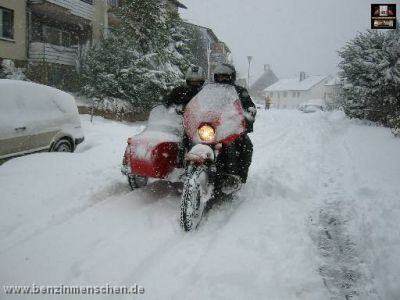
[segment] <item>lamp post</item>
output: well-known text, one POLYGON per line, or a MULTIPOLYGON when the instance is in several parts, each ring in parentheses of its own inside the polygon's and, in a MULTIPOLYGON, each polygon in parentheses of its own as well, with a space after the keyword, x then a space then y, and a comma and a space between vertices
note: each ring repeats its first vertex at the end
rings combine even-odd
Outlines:
POLYGON ((211 62, 211 49, 207 49, 207 58, 208 64, 207 77, 209 83, 211 80, 211 64, 210 66, 211 62))
POLYGON ((253 57, 251 56, 247 56, 248 62, 248 76, 247 87, 249 88, 250 72, 250 65, 253 57))

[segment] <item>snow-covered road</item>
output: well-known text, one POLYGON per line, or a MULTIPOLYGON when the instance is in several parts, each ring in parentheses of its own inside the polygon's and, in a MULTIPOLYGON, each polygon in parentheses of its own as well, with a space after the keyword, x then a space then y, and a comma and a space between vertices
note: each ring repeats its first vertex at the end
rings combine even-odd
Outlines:
MULTIPOLYGON (((153 299, 367 299, 400 299, 400 150, 400 140, 392 137, 389 130, 361 124, 346 119, 340 112, 307 114, 296 111, 259 111, 252 139, 255 149, 248 182, 232 202, 216 205, 206 215, 197 231, 186 234, 179 229, 179 207, 180 197, 177 186, 159 181, 132 193, 119 171, 126 138, 141 130, 145 124, 128 125, 96 118, 92 125, 87 115, 82 117, 86 140, 74 154, 56 153, 41 153, 11 160, 0 167, 0 285, 96 285, 139 285, 145 288, 145 293, 134 298, 153 299)), ((87 295, 75 296, 71 299, 86 299, 87 295)), ((7 299, 2 289, 0 299, 7 299)), ((104 294, 105 299, 116 298, 104 294)))

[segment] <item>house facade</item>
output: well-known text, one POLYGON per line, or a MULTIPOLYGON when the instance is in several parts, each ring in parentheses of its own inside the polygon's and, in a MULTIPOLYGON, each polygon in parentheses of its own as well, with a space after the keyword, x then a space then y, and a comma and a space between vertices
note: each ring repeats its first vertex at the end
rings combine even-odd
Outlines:
MULTIPOLYGON (((74 90, 78 85, 77 73, 81 57, 86 50, 106 35, 109 27, 117 26, 119 22, 118 18, 115 14, 115 9, 123 4, 124 0, 0 0, 0 59, 11 59, 19 66, 27 67, 27 72, 30 79, 34 81, 67 90, 74 90)), ((186 7, 177 0, 164 0, 168 9, 177 13, 179 7, 184 8, 186 7)))
POLYGON ((186 25, 198 32, 200 35, 194 40, 190 46, 193 53, 195 54, 196 64, 202 67, 205 71, 209 80, 212 80, 213 76, 213 72, 216 66, 220 63, 227 63, 231 62, 230 57, 231 52, 227 45, 219 39, 211 29, 206 27, 190 23, 186 23, 186 25))
POLYGON ((306 76, 305 72, 300 72, 299 77, 285 79, 281 79, 264 90, 264 96, 270 95, 272 98, 272 106, 279 109, 296 109, 303 103, 312 99, 326 99, 326 85, 331 80, 331 76, 306 76))
POLYGON ((79 66, 79 61, 83 51, 101 38, 108 26, 108 9, 113 4, 119 4, 116 0, 20 0, 0 0, 0 8, 2 15, 8 14, 7 18, 0 18, 0 28, 9 27, 0 38, 0 59, 10 59, 16 62, 16 66, 27 66, 27 71, 31 80, 72 91, 77 83, 76 73, 79 66))
POLYGON ((221 41, 218 41, 211 44, 209 63, 209 78, 213 78, 214 76, 214 71, 218 64, 225 63, 230 63, 230 55, 231 51, 230 50, 225 43, 221 41))
POLYGON ((343 84, 339 78, 335 77, 332 77, 325 85, 324 83, 325 89, 324 99, 328 108, 329 109, 333 109, 339 107, 340 93, 343 84))
POLYGON ((20 65, 27 61, 27 10, 25 1, 5 0, 0 0, 0 58, 6 58, 14 60, 16 63, 20 65))

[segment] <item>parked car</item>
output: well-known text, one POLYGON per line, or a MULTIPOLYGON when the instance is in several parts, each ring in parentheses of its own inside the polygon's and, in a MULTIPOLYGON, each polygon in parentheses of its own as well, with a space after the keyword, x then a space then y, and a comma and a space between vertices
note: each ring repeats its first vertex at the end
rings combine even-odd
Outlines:
POLYGON ((30 153, 41 151, 73 152, 78 144, 83 142, 84 138, 75 99, 69 94, 54 88, 30 82, 2 79, 0 82, 0 161, 13 157, 30 153))
POLYGON ((326 106, 323 100, 321 99, 312 99, 300 105, 299 110, 305 113, 310 113, 318 111, 324 111, 326 110, 326 106))

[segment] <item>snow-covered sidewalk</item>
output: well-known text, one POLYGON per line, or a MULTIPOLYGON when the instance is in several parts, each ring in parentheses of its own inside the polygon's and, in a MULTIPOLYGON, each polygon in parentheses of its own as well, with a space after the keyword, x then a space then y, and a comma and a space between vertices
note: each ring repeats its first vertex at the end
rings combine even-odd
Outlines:
MULTIPOLYGON (((137 284, 145 288, 145 293, 136 298, 158 299, 347 299, 400 299, 400 262, 400 140, 392 137, 389 130, 360 124, 346 119, 340 112, 306 114, 296 111, 259 111, 252 138, 255 149, 248 182, 231 203, 217 205, 206 215, 197 231, 187 234, 179 229, 179 193, 177 187, 161 181, 153 183, 143 189, 131 192, 119 170, 127 137, 141 131, 143 124, 128 125, 96 118, 92 125, 87 115, 82 117, 86 139, 74 154, 56 153, 42 153, 14 159, 0 166, 0 285, 122 285, 131 286, 137 284)), ((74 295, 70 299, 84 299, 88 297, 74 295)), ((0 299, 6 298, 2 289, 0 299)))

